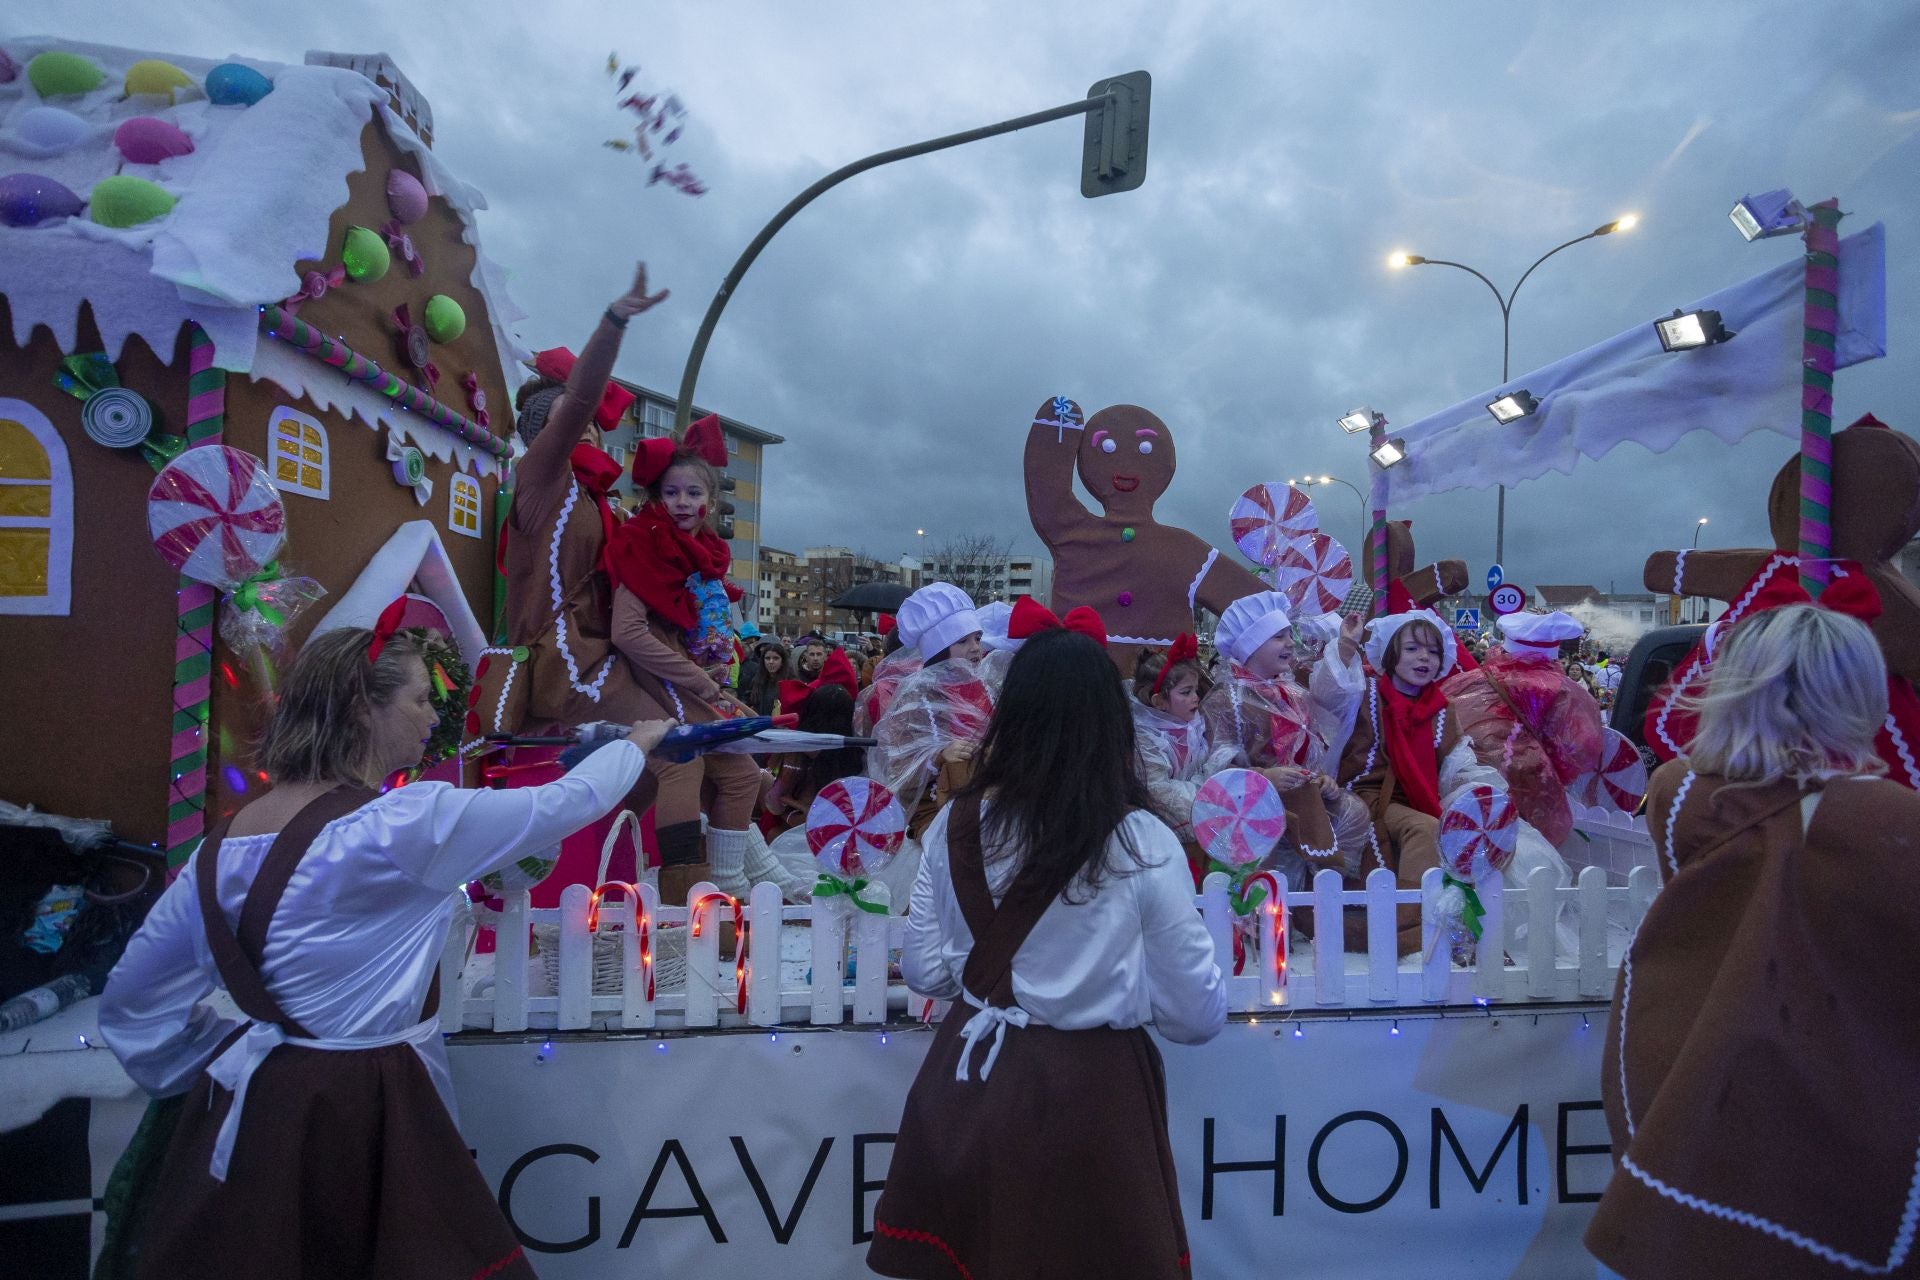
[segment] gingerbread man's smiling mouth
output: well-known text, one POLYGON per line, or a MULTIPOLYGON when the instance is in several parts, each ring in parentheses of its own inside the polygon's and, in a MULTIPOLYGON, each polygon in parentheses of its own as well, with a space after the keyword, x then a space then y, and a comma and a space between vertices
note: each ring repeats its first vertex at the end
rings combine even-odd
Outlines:
POLYGON ((1130 493, 1136 490, 1139 484, 1139 478, 1134 476, 1120 475, 1114 475, 1111 480, 1115 491, 1121 493, 1130 493))

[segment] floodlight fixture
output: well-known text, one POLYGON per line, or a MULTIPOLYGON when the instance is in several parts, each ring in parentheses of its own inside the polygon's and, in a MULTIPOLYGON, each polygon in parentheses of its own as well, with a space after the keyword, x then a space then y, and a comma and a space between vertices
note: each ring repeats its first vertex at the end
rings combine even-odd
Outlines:
POLYGON ((1485 406, 1497 422, 1503 425, 1516 421, 1535 412, 1539 403, 1527 390, 1521 389, 1497 399, 1485 406))
POLYGON ((1403 460, 1406 456, 1404 439, 1397 437, 1383 441, 1370 451, 1370 455, 1374 463, 1382 469, 1390 468, 1403 460))
POLYGON ((1675 310, 1671 316, 1653 322, 1663 351, 1670 352, 1689 350, 1724 342, 1735 335, 1724 327, 1719 312, 1712 310, 1685 312, 1675 310))
POLYGON ((1371 430, 1378 415, 1369 407, 1361 406, 1340 417, 1338 421, 1342 429, 1349 434, 1358 434, 1371 430))
POLYGON ((1730 211, 1729 219, 1747 241, 1799 232, 1805 224, 1806 211, 1788 189, 1783 188, 1755 195, 1748 195, 1741 198, 1730 211))

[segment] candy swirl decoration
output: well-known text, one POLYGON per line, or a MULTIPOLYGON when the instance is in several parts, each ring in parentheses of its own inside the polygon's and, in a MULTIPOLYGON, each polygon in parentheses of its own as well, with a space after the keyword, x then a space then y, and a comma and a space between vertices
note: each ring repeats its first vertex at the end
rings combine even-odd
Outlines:
POLYGON ((1637 747, 1617 730, 1607 728, 1605 732, 1597 767, 1577 777, 1569 791, 1580 803, 1593 807, 1609 807, 1627 815, 1636 812, 1645 796, 1648 779, 1646 765, 1637 747))
POLYGON ((1336 612, 1352 589, 1354 574, 1351 557, 1340 543, 1327 534, 1314 532, 1295 539, 1287 548, 1275 568, 1275 583, 1297 615, 1320 615, 1336 612))
POLYGON ((1237 548, 1255 564, 1272 570, 1278 565, 1291 543, 1303 536, 1318 532, 1318 515, 1311 500, 1297 487, 1273 483, 1252 486, 1236 501, 1229 514, 1231 535, 1237 548))
POLYGON ((884 869, 901 848, 906 838, 906 820, 902 808, 889 789, 873 780, 857 776, 833 782, 822 788, 810 806, 806 821, 807 844, 822 872, 812 894, 817 901, 845 897, 853 907, 875 914, 885 913, 886 907, 860 896, 870 879, 884 869))
POLYGON ((402 356, 415 372, 417 385, 431 392, 436 389, 440 374, 431 357, 432 340, 428 325, 416 323, 412 315, 410 304, 402 302, 391 314, 398 336, 398 345, 402 356))
POLYGON ((1237 768, 1216 773, 1199 787, 1193 805, 1193 827, 1195 838, 1209 858, 1235 874, 1252 869, 1272 851, 1286 829, 1286 814, 1276 787, 1265 776, 1254 770, 1237 768))
POLYGON ((430 500, 433 489, 433 482, 426 472, 426 460, 422 451, 415 446, 402 444, 389 434, 386 447, 386 456, 396 483, 413 490, 417 503, 423 506, 430 500))
POLYGON ((1518 831, 1517 811, 1508 795, 1490 786, 1480 785, 1469 788, 1446 807, 1441 822, 1439 837, 1441 863, 1451 877, 1470 885, 1504 869, 1514 857, 1518 831))
POLYGON ((109 448, 131 448, 146 441, 155 424, 154 408, 145 398, 120 385, 116 369, 102 352, 71 355, 63 359, 54 380, 56 387, 82 401, 81 419, 83 431, 96 443, 109 448))
POLYGON ((225 445, 205 445, 186 450, 161 470, 148 492, 148 527, 156 550, 170 566, 190 579, 230 592, 263 573, 285 545, 285 514, 280 498, 259 458, 225 445))

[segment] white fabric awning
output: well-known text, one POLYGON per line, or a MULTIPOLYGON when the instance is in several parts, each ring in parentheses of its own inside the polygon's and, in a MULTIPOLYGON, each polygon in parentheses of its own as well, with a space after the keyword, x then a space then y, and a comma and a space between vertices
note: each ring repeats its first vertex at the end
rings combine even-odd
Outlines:
MULTIPOLYGON (((1580 457, 1597 459, 1626 441, 1663 453, 1690 431, 1709 431, 1730 443, 1762 429, 1798 439, 1801 416, 1804 262, 1799 257, 1681 309, 1716 309, 1734 338, 1712 346, 1674 353, 1662 352, 1651 317, 1634 329, 1389 433, 1406 441, 1407 458, 1388 473, 1395 503, 1448 491, 1514 485, 1552 471, 1571 472, 1580 457), (1534 414, 1504 426, 1494 422, 1485 405, 1503 395, 1524 388, 1540 402, 1534 414)), ((1840 241, 1836 365, 1840 368, 1886 355, 1884 225, 1878 223, 1840 241)))

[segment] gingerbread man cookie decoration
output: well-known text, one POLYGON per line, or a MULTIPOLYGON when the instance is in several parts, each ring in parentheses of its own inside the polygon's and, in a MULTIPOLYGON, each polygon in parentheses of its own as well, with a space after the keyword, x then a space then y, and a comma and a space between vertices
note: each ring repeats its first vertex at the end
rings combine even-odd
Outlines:
MULTIPOLYGON (((1397 520, 1386 523, 1389 589, 1388 614, 1397 614, 1428 607, 1445 597, 1466 589, 1468 578, 1465 562, 1457 559, 1443 560, 1415 570, 1415 545, 1410 532, 1411 520, 1397 520)), ((1373 581, 1372 542, 1369 538, 1364 546, 1362 561, 1363 580, 1369 584, 1373 581)))
POLYGON ((1059 615, 1084 604, 1099 613, 1108 627, 1112 659, 1128 673, 1141 646, 1166 647, 1193 627, 1193 609, 1200 606, 1220 615, 1236 599, 1266 590, 1266 585, 1196 534, 1155 521, 1152 510, 1174 477, 1176 454, 1172 432, 1159 417, 1142 407, 1116 404, 1085 419, 1079 405, 1061 395, 1043 403, 1033 417, 1023 458, 1027 501, 1032 524, 1055 561, 1051 606, 1059 615), (1072 492, 1075 472, 1102 509, 1098 515, 1088 510, 1072 492))

